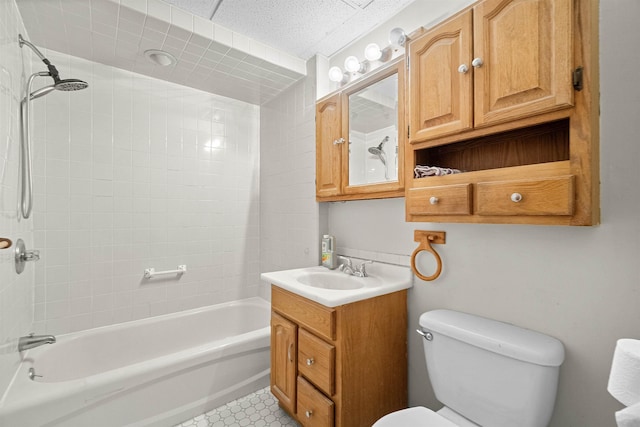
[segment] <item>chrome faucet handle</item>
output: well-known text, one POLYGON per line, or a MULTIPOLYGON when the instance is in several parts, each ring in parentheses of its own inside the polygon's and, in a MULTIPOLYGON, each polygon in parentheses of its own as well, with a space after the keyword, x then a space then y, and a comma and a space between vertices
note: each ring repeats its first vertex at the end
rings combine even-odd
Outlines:
POLYGON ((347 267, 352 268, 352 259, 348 257, 340 255, 339 254, 338 258, 339 263, 340 261, 339 270, 342 271, 347 267))
POLYGON ((368 260, 361 263, 356 269, 356 271, 360 277, 368 277, 368 275, 366 271, 366 264, 373 264, 373 262, 372 260, 368 260))

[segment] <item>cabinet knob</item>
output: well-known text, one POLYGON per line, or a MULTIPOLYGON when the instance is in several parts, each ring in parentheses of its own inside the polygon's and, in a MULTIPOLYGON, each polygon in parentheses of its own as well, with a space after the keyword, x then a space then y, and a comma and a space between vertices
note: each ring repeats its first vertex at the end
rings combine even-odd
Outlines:
POLYGON ((429 202, 431 205, 435 205, 438 204, 439 200, 437 197, 433 196, 431 198, 430 196, 429 202))
POLYGON ((516 192, 517 193, 513 193, 510 198, 511 198, 512 201, 516 203, 520 202, 522 200, 522 196, 521 194, 516 192))
POLYGON ((484 62, 483 61, 480 57, 473 59, 472 64, 472 65, 474 68, 478 68, 482 66, 484 62))
POLYGON ((461 64, 458 68, 458 72, 462 74, 466 74, 467 73, 469 69, 467 65, 468 64, 461 64))
POLYGON ((345 139, 341 137, 341 138, 334 140, 333 143, 334 145, 343 144, 345 141, 345 139))
POLYGON ((311 410, 307 410, 305 413, 305 415, 307 418, 311 418, 312 414, 313 416, 313 411, 311 410))
POLYGON ((307 358, 306 361, 307 366, 310 366, 314 364, 315 362, 313 358, 307 358))

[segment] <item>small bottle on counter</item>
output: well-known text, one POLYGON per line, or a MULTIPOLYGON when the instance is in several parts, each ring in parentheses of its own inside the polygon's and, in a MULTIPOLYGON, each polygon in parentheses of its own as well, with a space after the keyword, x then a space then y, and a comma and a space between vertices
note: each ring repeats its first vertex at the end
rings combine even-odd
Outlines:
POLYGON ((337 257, 335 253, 335 238, 330 235, 323 235, 321 253, 322 251, 322 266, 331 269, 337 268, 337 257))

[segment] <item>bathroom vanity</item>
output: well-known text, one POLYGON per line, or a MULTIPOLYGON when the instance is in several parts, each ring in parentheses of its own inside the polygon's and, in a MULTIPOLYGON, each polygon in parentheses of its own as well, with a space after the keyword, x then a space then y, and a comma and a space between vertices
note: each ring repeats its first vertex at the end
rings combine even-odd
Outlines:
POLYGON ((369 427, 381 416, 407 406, 407 333, 406 289, 401 291, 336 307, 327 307, 273 285, 272 292, 271 349, 271 390, 284 409, 305 427, 369 427))
POLYGON ((407 406, 407 288, 411 287, 410 272, 408 268, 393 266, 399 273, 395 277, 375 274, 375 268, 384 268, 374 263, 371 277, 358 278, 319 267, 263 274, 262 278, 272 283, 271 292, 272 315, 271 320, 271 390, 281 407, 305 427, 369 427, 381 416, 407 406))

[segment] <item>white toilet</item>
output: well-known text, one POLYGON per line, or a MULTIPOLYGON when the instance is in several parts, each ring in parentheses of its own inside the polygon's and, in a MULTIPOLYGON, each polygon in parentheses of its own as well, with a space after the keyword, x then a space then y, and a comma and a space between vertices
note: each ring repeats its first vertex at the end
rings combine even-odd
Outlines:
POLYGON ((422 314, 419 322, 421 329, 417 331, 422 334, 427 367, 431 383, 437 399, 445 405, 437 413, 423 407, 415 407, 388 414, 376 422, 374 427, 547 427, 553 412, 558 380, 559 368, 564 359, 564 347, 559 340, 537 332, 501 322, 463 313, 447 310, 436 310, 422 314))

